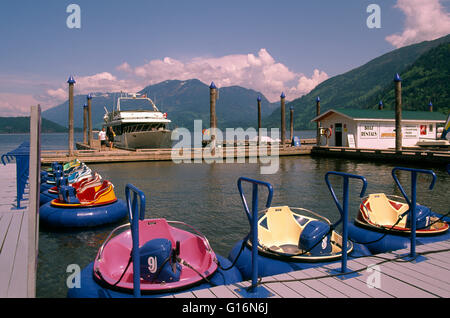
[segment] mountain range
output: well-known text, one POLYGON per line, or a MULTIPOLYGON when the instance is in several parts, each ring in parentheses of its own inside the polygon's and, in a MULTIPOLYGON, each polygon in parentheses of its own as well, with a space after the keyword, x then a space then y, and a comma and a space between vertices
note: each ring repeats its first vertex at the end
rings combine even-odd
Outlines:
MULTIPOLYGON (((391 51, 343 74, 332 77, 318 85, 309 93, 286 104, 286 118, 288 124, 289 108, 294 107, 294 126, 295 130, 315 128, 310 120, 315 117, 316 107, 316 98, 320 97, 322 113, 331 108, 376 108, 381 99, 386 109, 395 108, 393 79, 395 74, 399 73, 402 79, 402 89, 403 107, 407 110, 427 110, 429 102, 433 102, 433 110, 447 114, 450 110, 450 95, 449 91, 450 75, 450 34, 436 40, 423 42, 391 51)), ((172 128, 178 127, 193 128, 193 120, 202 119, 204 128, 209 127, 209 86, 196 79, 184 80, 169 80, 146 87, 138 93, 145 94, 152 99, 160 110, 167 113, 172 122, 172 128)), ((217 123, 219 128, 234 127, 257 127, 257 97, 261 96, 263 127, 280 127, 280 102, 270 103, 263 94, 254 90, 237 86, 221 87, 216 105, 217 123)), ((96 129, 101 127, 105 110, 111 111, 120 93, 94 93, 92 101, 93 124, 96 129)), ((68 101, 42 112, 42 117, 67 127, 68 117, 68 101)), ((76 95, 74 99, 74 127, 83 127, 83 106, 86 102, 86 95, 76 95)))
MULTIPOLYGON (((342 108, 375 109, 382 100, 385 109, 395 109, 394 85, 393 81, 396 73, 400 74, 402 81, 402 107, 406 110, 427 110, 430 100, 433 104, 433 110, 448 114, 450 105, 449 85, 450 81, 450 35, 431 41, 427 41, 397 49, 372 60, 365 64, 348 72, 331 78, 321 83, 307 94, 286 104, 286 118, 288 118, 288 109, 292 106, 294 110, 294 129, 310 129, 314 127, 310 120, 316 116, 316 98, 320 98, 321 113, 332 108, 342 108)), ((280 108, 278 107, 262 124, 267 127, 280 127, 280 108)))
MULTIPOLYGON (((13 133, 30 133, 30 117, 0 117, 0 133, 4 134, 13 133)), ((67 132, 67 128, 57 124, 49 120, 42 118, 41 125, 41 133, 56 133, 67 132)))
MULTIPOLYGON (((209 127, 210 98, 208 85, 196 79, 182 81, 178 80, 169 80, 153 85, 148 86, 136 93, 146 95, 152 99, 160 111, 167 113, 173 127, 183 127, 193 129, 193 120, 201 118, 204 129, 209 127)), ((278 105, 269 102, 261 93, 254 90, 236 86, 220 87, 216 104, 217 126, 222 129, 228 127, 257 126, 257 96, 261 97, 261 106, 267 117, 278 105), (248 118, 254 118, 253 122, 248 118)), ((106 109, 111 112, 120 93, 93 93, 92 104, 92 110, 93 126, 97 128, 101 127, 106 109)), ((61 104, 43 112, 42 117, 68 127, 68 100, 61 104)), ((87 102, 86 95, 75 95, 74 100, 74 127, 83 127, 83 105, 87 102)))

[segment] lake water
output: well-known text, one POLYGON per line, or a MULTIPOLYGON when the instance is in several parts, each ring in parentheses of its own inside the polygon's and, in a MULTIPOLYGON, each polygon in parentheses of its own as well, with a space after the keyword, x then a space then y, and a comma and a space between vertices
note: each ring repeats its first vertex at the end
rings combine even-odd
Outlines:
MULTIPOLYGON (((270 182, 275 190, 272 205, 284 205, 307 208, 335 221, 339 218, 339 213, 324 182, 324 174, 329 171, 340 171, 366 176, 368 183, 367 193, 381 192, 400 195, 390 173, 394 165, 352 160, 298 156, 299 157, 281 157, 278 173, 271 175, 261 175, 259 164, 242 163, 198 164, 176 164, 172 162, 152 162, 93 164, 88 165, 114 184, 116 194, 121 200, 125 198, 124 191, 126 183, 131 183, 145 192, 147 201, 146 217, 163 217, 169 220, 177 220, 185 222, 195 227, 207 237, 216 253, 226 257, 236 242, 243 238, 249 232, 249 226, 236 185, 239 177, 244 176, 270 182)), ((37 297, 65 297, 67 292, 66 281, 69 274, 66 270, 69 264, 78 264, 82 269, 95 258, 98 249, 110 231, 120 224, 87 230, 68 231, 58 231, 40 230, 37 282, 37 297)), ((450 177, 444 170, 434 169, 438 179, 432 191, 428 190, 430 178, 424 175, 418 178, 418 202, 430 206, 435 212, 448 212, 450 185, 450 177)), ((350 218, 354 218, 359 204, 359 193, 362 184, 356 180, 350 182, 350 218)), ((15 142, 13 149, 26 139, 27 135, 9 135, 5 139, 3 134, 0 138, 0 150, 9 147, 15 142)), ((59 148, 63 148, 66 144, 62 139, 64 134, 43 135, 43 150, 54 146, 45 143, 59 141, 59 148)), ((409 194, 409 174, 401 172, 399 178, 409 194)), ((342 192, 341 179, 330 178, 338 195, 342 192)), ((302 138, 313 138, 315 132, 296 132, 302 138)), ((260 208, 262 209, 266 191, 260 190, 260 208)), ((246 187, 248 200, 251 200, 250 188, 246 187)))

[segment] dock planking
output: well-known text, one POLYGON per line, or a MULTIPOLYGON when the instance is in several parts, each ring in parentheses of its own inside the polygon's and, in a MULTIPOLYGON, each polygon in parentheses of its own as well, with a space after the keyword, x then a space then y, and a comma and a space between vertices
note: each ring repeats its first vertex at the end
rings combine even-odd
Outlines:
MULTIPOLYGON (((261 147, 235 146, 231 147, 217 148, 216 154, 212 155, 209 149, 205 148, 191 148, 183 149, 180 153, 180 149, 175 148, 159 149, 147 149, 125 150, 121 149, 105 150, 80 150, 74 151, 71 157, 67 151, 57 150, 46 150, 41 152, 41 164, 50 164, 55 161, 60 162, 67 162, 76 158, 85 163, 101 163, 124 162, 151 161, 165 161, 180 160, 184 162, 197 160, 204 161, 227 161, 231 156, 235 160, 249 158, 263 158, 269 156, 289 156, 308 155, 311 153, 312 145, 303 145, 300 147, 278 147, 274 148, 268 147, 261 147)), ((249 163, 252 160, 248 159, 249 163)))
POLYGON ((22 298, 27 297, 27 268, 28 264, 27 260, 28 254, 28 227, 27 216, 28 210, 27 191, 24 196, 25 200, 21 201, 21 206, 26 207, 23 209, 16 209, 16 167, 15 163, 10 163, 5 166, 0 164, 0 186, 2 189, 2 198, 0 204, 0 298, 22 298))
MULTIPOLYGON (((450 250, 450 241, 417 245, 417 253, 424 253, 426 259, 420 262, 408 262, 398 258, 403 255, 408 254, 409 250, 402 250, 348 260, 348 270, 358 270, 360 275, 345 279, 330 275, 329 271, 340 267, 340 262, 335 263, 324 266, 286 273, 262 278, 261 283, 272 295, 268 298, 446 298, 450 297, 450 250), (375 273, 379 278, 379 284, 370 284, 371 278, 375 273), (368 270, 370 266, 374 271, 368 270), (438 253, 428 253, 433 251, 438 253)), ((251 283, 250 280, 229 285, 218 286, 207 289, 181 293, 173 296, 177 298, 241 298, 238 289, 249 287, 251 283)))
POLYGON ((386 162, 392 162, 396 163, 400 162, 409 163, 415 163, 419 162, 422 164, 431 165, 442 164, 446 165, 450 160, 450 148, 434 149, 423 149, 419 147, 414 147, 414 149, 406 149, 397 151, 394 149, 376 149, 356 148, 342 147, 320 146, 314 146, 311 150, 311 156, 328 157, 334 157, 361 160, 366 160, 386 162))

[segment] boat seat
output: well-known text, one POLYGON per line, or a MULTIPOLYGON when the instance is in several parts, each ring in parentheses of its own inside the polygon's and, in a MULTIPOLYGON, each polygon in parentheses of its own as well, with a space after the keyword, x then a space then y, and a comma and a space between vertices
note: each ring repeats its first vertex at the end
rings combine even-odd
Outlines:
POLYGON ((80 202, 90 202, 95 200, 110 188, 112 185, 108 180, 104 180, 100 185, 96 185, 94 184, 84 189, 83 191, 77 192, 77 196, 80 202))
POLYGON ((299 225, 288 206, 283 206, 281 207, 274 207, 269 209, 265 215, 265 217, 260 220, 258 230, 258 238, 261 245, 268 247, 273 250, 281 249, 286 253, 295 253, 297 250, 293 252, 291 247, 295 247, 298 249, 299 238, 303 227, 299 225), (283 245, 287 249, 284 251, 283 245))
POLYGON ((73 185, 77 190, 78 193, 82 192, 86 189, 90 187, 97 187, 102 185, 102 181, 100 175, 97 173, 95 173, 94 176, 79 181, 77 186, 73 185))
POLYGON ((109 191, 113 188, 113 186, 111 182, 107 180, 104 180, 100 188, 95 194, 94 196, 94 200, 96 200, 102 196, 105 193, 109 191))
MULTIPOLYGON (((408 210, 408 205, 393 201, 388 199, 384 193, 378 193, 376 194, 370 194, 365 204, 369 211, 368 213, 370 221, 376 224, 380 225, 389 226, 393 225, 397 222, 400 215, 408 210)), ((400 221, 401 223, 405 221, 400 221)))

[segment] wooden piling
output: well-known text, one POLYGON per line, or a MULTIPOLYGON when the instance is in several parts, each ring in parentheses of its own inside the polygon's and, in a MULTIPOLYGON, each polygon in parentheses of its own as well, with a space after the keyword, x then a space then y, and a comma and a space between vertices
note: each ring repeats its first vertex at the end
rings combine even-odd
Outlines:
POLYGON ((41 124, 41 110, 40 105, 31 107, 30 120, 30 151, 29 174, 29 197, 28 218, 27 222, 28 230, 28 239, 27 254, 28 264, 27 287, 27 297, 32 298, 36 297, 36 283, 37 261, 38 252, 39 230, 39 219, 38 214, 40 203, 39 204, 40 188, 41 154, 40 146, 41 124))
POLYGON ((88 115, 88 138, 89 146, 93 147, 93 134, 92 117, 92 110, 91 106, 92 102, 92 95, 90 94, 87 95, 88 115))
POLYGON ((285 142, 285 132, 286 128, 285 119, 285 95, 283 91, 280 97, 281 99, 281 144, 284 148, 285 142))
POLYGON ((294 124, 293 120, 294 108, 293 106, 290 106, 290 142, 292 145, 293 139, 294 124))
POLYGON ((84 104, 83 109, 83 143, 86 144, 87 144, 88 139, 87 134, 87 114, 88 108, 87 104, 84 104))
POLYGON ((211 82, 210 89, 210 130, 212 150, 213 155, 215 150, 216 134, 216 126, 217 122, 216 115, 216 109, 217 89, 214 83, 215 82, 211 82))
MULTIPOLYGON (((321 138, 320 131, 320 123, 321 122, 317 121, 316 126, 316 142, 317 146, 320 146, 320 136, 321 138)), ((320 97, 317 97, 316 100, 316 117, 320 115, 320 97)))
POLYGON ((258 137, 258 146, 261 142, 261 136, 260 129, 262 128, 261 119, 261 97, 259 96, 257 97, 258 119, 258 133, 257 131, 258 137))
POLYGON ((399 75, 400 74, 396 74, 394 79, 395 87, 395 128, 396 132, 395 143, 395 150, 397 151, 401 151, 402 149, 402 126, 401 122, 402 118, 402 102, 401 79, 399 75))
POLYGON ((69 119, 68 124, 69 128, 68 137, 68 146, 69 156, 73 156, 74 144, 74 96, 73 92, 75 81, 73 77, 74 76, 70 76, 67 82, 69 85, 69 119))

